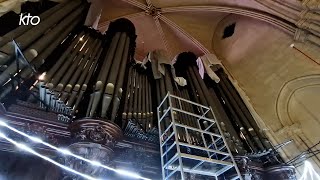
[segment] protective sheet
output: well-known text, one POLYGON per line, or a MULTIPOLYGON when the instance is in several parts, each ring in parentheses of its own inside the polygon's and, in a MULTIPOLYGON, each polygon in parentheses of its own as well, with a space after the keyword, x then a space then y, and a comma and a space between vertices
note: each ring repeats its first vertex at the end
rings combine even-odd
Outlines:
MULTIPOLYGON (((212 80, 213 80, 217 83, 221 82, 220 81, 220 79, 214 71, 214 67, 218 66, 222 66, 221 61, 215 56, 217 55, 211 54, 206 54, 200 57, 200 58, 202 61, 204 68, 206 72, 212 80)), ((199 66, 199 72, 201 76, 200 68, 201 69, 199 66)), ((203 76, 202 77, 203 79, 203 76)))

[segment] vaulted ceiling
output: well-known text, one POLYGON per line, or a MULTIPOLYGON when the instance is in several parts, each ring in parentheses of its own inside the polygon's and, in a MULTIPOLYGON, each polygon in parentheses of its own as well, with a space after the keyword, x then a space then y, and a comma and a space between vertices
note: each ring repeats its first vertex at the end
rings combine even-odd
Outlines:
POLYGON ((250 17, 275 24, 277 26, 292 34, 294 33, 294 29, 272 15, 267 13, 269 9, 257 2, 252 0, 231 1, 215 0, 177 0, 173 1, 167 0, 111 0, 105 1, 97 0, 93 0, 95 12, 91 12, 93 17, 97 17, 96 13, 101 13, 98 24, 95 18, 92 18, 91 22, 86 22, 90 25, 96 26, 96 28, 103 32, 108 28, 108 24, 112 21, 119 18, 128 18, 134 23, 137 30, 137 47, 136 58, 141 60, 146 53, 155 49, 165 49, 171 58, 183 51, 189 50, 194 52, 199 55, 206 53, 213 52, 212 45, 212 40, 217 24, 225 17, 229 14, 236 14, 250 17))

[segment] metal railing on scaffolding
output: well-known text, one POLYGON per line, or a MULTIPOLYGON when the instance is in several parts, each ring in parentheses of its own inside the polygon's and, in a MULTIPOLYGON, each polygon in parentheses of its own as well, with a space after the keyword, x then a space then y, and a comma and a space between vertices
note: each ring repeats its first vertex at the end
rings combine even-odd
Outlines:
POLYGON ((210 179, 215 178, 216 180, 221 179, 238 179, 242 180, 239 170, 219 126, 216 122, 214 114, 211 108, 173 95, 168 92, 167 94, 157 109, 161 158, 162 172, 162 176, 164 180, 171 179, 210 179))

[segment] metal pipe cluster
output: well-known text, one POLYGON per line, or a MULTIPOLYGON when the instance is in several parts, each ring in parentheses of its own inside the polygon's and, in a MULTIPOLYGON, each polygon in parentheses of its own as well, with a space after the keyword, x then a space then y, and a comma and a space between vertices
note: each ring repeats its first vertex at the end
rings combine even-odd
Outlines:
POLYGON ((43 82, 40 82, 39 85, 39 96, 41 101, 40 102, 40 107, 43 108, 49 109, 52 111, 56 112, 70 116, 72 115, 72 108, 67 106, 64 102, 58 99, 53 92, 54 91, 50 91, 49 88, 46 87, 43 82))
POLYGON ((111 121, 115 121, 120 104, 121 99, 123 92, 123 87, 125 79, 126 68, 128 63, 129 56, 129 52, 130 38, 126 32, 116 32, 113 37, 105 57, 102 64, 96 80, 95 81, 94 92, 90 96, 89 107, 88 105, 86 116, 91 117, 97 116, 103 118, 107 118, 107 113, 110 112, 109 116, 111 121))
POLYGON ((19 75, 22 79, 30 77, 33 73, 30 67, 19 58, 19 72, 17 72, 17 66, 15 54, 15 49, 13 43, 10 41, 13 39, 18 43, 27 61, 37 69, 44 63, 44 61, 54 50, 70 33, 81 21, 83 12, 85 8, 84 4, 79 0, 74 0, 63 3, 56 6, 43 13, 40 15, 41 21, 37 26, 21 26, 5 35, 0 41, 0 67, 5 70, 0 73, 0 86, 2 86, 1 90, 0 99, 4 98, 18 83, 14 82, 10 83, 12 81, 12 77, 19 75))
POLYGON ((128 80, 125 97, 124 103, 124 107, 122 115, 122 119, 124 122, 124 124, 127 124, 129 120, 135 120, 140 126, 144 131, 149 132, 153 128, 155 124, 153 116, 153 105, 151 85, 150 80, 146 73, 138 71, 132 65, 129 69, 128 80))
POLYGON ((56 98, 57 98, 67 106, 75 110, 78 106, 83 97, 84 94, 87 89, 89 81, 94 73, 96 66, 103 49, 102 46, 102 42, 100 38, 96 36, 91 35, 90 31, 88 32, 81 31, 74 37, 71 43, 65 51, 59 58, 51 69, 47 73, 45 77, 46 86, 44 87, 52 91, 56 98))
MULTIPOLYGON (((243 145, 239 137, 225 111, 219 101, 219 99, 214 92, 210 92, 202 78, 201 78, 197 68, 196 60, 197 58, 193 53, 189 52, 186 52, 179 54, 176 64, 174 65, 176 70, 177 75, 183 77, 187 80, 188 84, 189 93, 190 99, 196 102, 205 106, 210 106, 215 114, 215 117, 211 117, 212 115, 208 113, 208 118, 212 118, 216 120, 221 126, 227 141, 230 148, 233 152, 245 153, 243 145)), ((203 122, 203 126, 206 127, 206 122, 203 122)), ((213 127, 213 131, 218 130, 213 127)))
POLYGON ((217 75, 219 76, 221 81, 217 84, 212 81, 207 79, 207 84, 211 92, 216 91, 220 95, 224 102, 224 104, 228 110, 230 119, 232 119, 235 125, 235 129, 237 129, 244 136, 243 140, 244 139, 253 152, 263 151, 271 148, 271 145, 264 134, 261 131, 251 114, 247 107, 234 87, 223 70, 224 69, 219 69, 221 70, 216 71, 217 75))

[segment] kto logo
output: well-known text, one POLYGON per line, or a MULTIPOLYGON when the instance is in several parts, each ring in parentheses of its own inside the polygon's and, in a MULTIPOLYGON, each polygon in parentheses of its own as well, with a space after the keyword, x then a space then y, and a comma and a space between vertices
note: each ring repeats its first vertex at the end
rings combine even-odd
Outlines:
POLYGON ((27 15, 25 15, 21 13, 20 16, 19 25, 28 25, 30 24, 34 26, 39 24, 40 22, 40 17, 38 16, 31 16, 29 12, 27 15))

